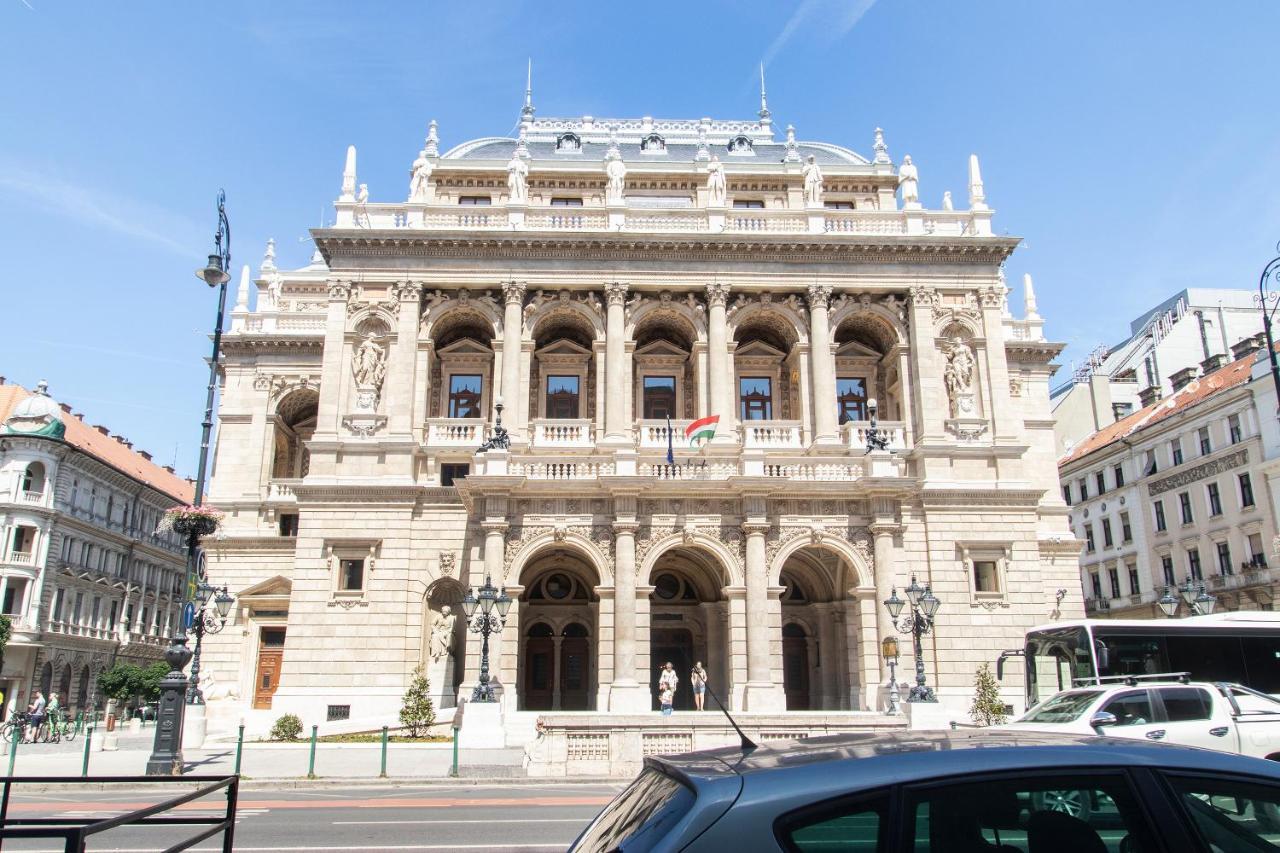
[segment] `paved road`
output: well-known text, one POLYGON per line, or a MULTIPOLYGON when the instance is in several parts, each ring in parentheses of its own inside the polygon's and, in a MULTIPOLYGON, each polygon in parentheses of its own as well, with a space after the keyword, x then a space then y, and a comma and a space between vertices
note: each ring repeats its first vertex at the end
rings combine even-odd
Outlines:
MULTIPOLYGON (((313 853, 332 851, 396 851, 477 850, 534 853, 564 850, 591 818, 623 786, 603 784, 578 785, 565 783, 535 785, 358 787, 242 793, 235 839, 236 851, 307 851, 313 853)), ((10 813, 16 817, 105 817, 155 801, 134 791, 15 793, 10 813)), ((91 851, 157 851, 175 842, 186 827, 145 827, 113 829, 88 844, 91 851)), ((3 851, 63 851, 59 841, 5 840, 3 851)), ((214 814, 215 801, 184 806, 183 814, 214 814)), ((201 851, 220 851, 221 845, 210 840, 192 849, 201 851)))

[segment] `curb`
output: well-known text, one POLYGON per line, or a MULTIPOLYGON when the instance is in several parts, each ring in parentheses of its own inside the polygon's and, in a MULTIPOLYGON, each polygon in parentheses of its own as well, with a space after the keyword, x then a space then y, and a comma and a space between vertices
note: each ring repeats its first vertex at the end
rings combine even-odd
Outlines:
MULTIPOLYGON (((282 790, 355 788, 450 787, 527 787, 593 785, 609 784, 622 785, 630 782, 633 777, 575 777, 571 779, 560 777, 508 777, 475 775, 456 777, 400 777, 396 778, 360 777, 320 777, 312 780, 302 777, 242 777, 239 789, 241 793, 282 790)), ((35 783, 23 785, 22 793, 45 793, 99 791, 119 791, 122 784, 95 783, 91 776, 85 783, 40 785, 35 783)), ((172 784, 181 785, 183 781, 180 777, 175 777, 172 784)), ((475 771, 484 771, 490 768, 476 767, 475 771)), ((162 788, 157 782, 156 789, 162 788)))

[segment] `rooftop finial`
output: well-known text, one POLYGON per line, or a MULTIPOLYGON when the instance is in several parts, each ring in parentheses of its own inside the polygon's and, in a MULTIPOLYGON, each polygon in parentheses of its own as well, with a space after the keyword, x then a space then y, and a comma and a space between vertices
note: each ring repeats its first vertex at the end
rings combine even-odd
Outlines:
POLYGON ((760 93, 761 107, 759 112, 759 116, 762 124, 767 124, 771 122, 771 114, 767 105, 767 98, 765 82, 765 75, 763 61, 760 64, 760 80, 761 84, 760 93))
POLYGON ((802 159, 799 153, 794 126, 789 124, 786 129, 786 153, 784 157, 784 162, 801 162, 802 159))
POLYGON ((233 311, 248 311, 249 290, 251 275, 250 266, 245 264, 242 268, 237 290, 236 301, 233 311))
POLYGON ((356 182, 356 170, 357 154, 355 145, 348 145, 342 182, 340 201, 350 202, 355 200, 356 182))
POLYGON ((535 112, 532 100, 532 85, 531 58, 529 58, 527 68, 527 77, 524 104, 521 113, 521 120, 525 123, 531 123, 535 112))
POLYGON ((985 193, 980 170, 979 160, 977 154, 971 154, 969 160, 969 193, 970 209, 975 210, 988 210, 985 198, 985 193))
POLYGON ((437 157, 439 153, 438 150, 438 125, 436 120, 432 119, 429 124, 429 128, 423 153, 428 157, 437 157))
POLYGON ((268 239, 262 263, 260 268, 262 272, 270 272, 276 270, 276 250, 274 238, 268 239))
POLYGON ((1038 310, 1037 302, 1033 284, 1032 277, 1029 273, 1024 273, 1024 308, 1026 320, 1041 320, 1038 310))
POLYGON ((874 152, 874 163, 879 164, 891 164, 891 160, 888 153, 888 149, 884 139, 884 134, 882 128, 876 127, 875 131, 874 144, 873 148, 874 152))

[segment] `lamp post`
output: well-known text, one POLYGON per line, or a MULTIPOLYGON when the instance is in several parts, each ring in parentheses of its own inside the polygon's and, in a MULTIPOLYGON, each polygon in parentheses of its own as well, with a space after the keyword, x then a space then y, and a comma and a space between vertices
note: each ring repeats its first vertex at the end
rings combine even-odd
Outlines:
MULTIPOLYGON (((1277 396, 1278 415, 1280 412, 1280 366, 1278 366, 1272 327, 1272 317, 1280 303, 1280 295, 1270 291, 1267 284, 1271 278, 1280 281, 1280 256, 1276 256, 1266 264, 1259 280, 1259 292, 1256 298, 1262 313, 1270 368, 1277 396)), ((1280 252, 1280 242, 1276 249, 1280 252)))
POLYGON ((896 634, 884 637, 881 644, 882 654, 890 670, 890 677, 889 706, 886 712, 888 716, 900 714, 900 702, 901 698, 896 679, 896 667, 899 655, 897 638, 896 634))
POLYGON ((186 704, 204 705, 204 698, 199 686, 199 677, 203 635, 219 633, 225 626, 233 599, 226 585, 216 588, 200 580, 197 587, 197 600, 192 623, 187 630, 195 636, 195 646, 192 660, 191 673, 186 695, 186 704), (209 612, 208 605, 212 599, 215 606, 217 616, 209 612))
POLYGON ((883 434, 877 427, 877 417, 878 407, 876 398, 870 398, 866 401, 869 420, 869 426, 866 432, 866 449, 869 453, 874 450, 886 450, 889 442, 888 436, 883 434))
POLYGON ((1195 582, 1189 577, 1178 587, 1167 586, 1163 595, 1157 602, 1167 617, 1174 618, 1177 614, 1181 603, 1186 603, 1191 615, 1210 615, 1215 608, 1217 600, 1215 596, 1208 594, 1204 582, 1195 582))
POLYGON ((916 683, 909 692, 907 702, 937 702, 933 688, 927 687, 922 654, 922 636, 931 632, 934 626, 934 617, 942 602, 932 594, 930 585, 920 586, 912 574, 911 583, 905 590, 907 597, 906 603, 896 595, 896 587, 892 588, 890 598, 882 602, 892 617, 896 621, 909 601, 910 612, 902 616, 902 621, 896 625, 899 632, 912 634, 915 659, 916 683))
MULTIPOLYGON (((186 702, 192 701, 181 670, 193 656, 187 647, 186 628, 175 633, 164 655, 172 670, 161 684, 162 691, 152 754, 147 765, 147 774, 180 775, 183 767, 181 743, 186 702)), ((198 507, 202 505, 217 382, 230 262, 230 228, 225 209, 225 193, 220 190, 217 197, 217 226, 214 249, 207 257, 207 264, 194 274, 211 288, 217 287, 219 291, 199 458, 194 490, 193 504, 198 507)), ((178 532, 186 534, 187 560, 186 604, 193 606, 200 582, 199 539, 214 530, 194 522, 178 532)))
POLYGON ((504 407, 502 397, 498 396, 495 402, 496 417, 492 433, 489 438, 482 443, 477 452, 483 452, 494 449, 500 449, 505 450, 510 448, 510 437, 508 432, 502 425, 502 411, 504 407))
POLYGON ((469 589, 462 602, 462 607, 469 622, 469 630, 482 636, 481 668, 477 685, 473 691, 472 702, 496 702, 489 672, 489 638, 491 634, 501 631, 512 600, 504 590, 499 590, 492 585, 490 576, 486 575, 484 585, 473 592, 469 589))

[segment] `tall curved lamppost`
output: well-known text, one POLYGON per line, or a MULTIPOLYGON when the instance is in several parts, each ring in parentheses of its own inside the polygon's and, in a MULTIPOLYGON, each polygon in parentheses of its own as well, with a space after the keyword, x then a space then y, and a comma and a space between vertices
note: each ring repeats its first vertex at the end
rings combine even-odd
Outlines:
POLYGON ((940 600, 932 593, 930 585, 920 586, 913 574, 910 585, 904 590, 907 596, 906 602, 897 596, 896 587, 892 589, 890 598, 883 602, 893 620, 902 619, 895 624, 898 631, 912 636, 915 661, 916 684, 909 691, 907 702, 937 702, 934 688, 927 686, 922 653, 922 636, 933 631, 934 617, 941 605, 940 600), (909 602, 911 611, 903 615, 903 609, 909 602))

